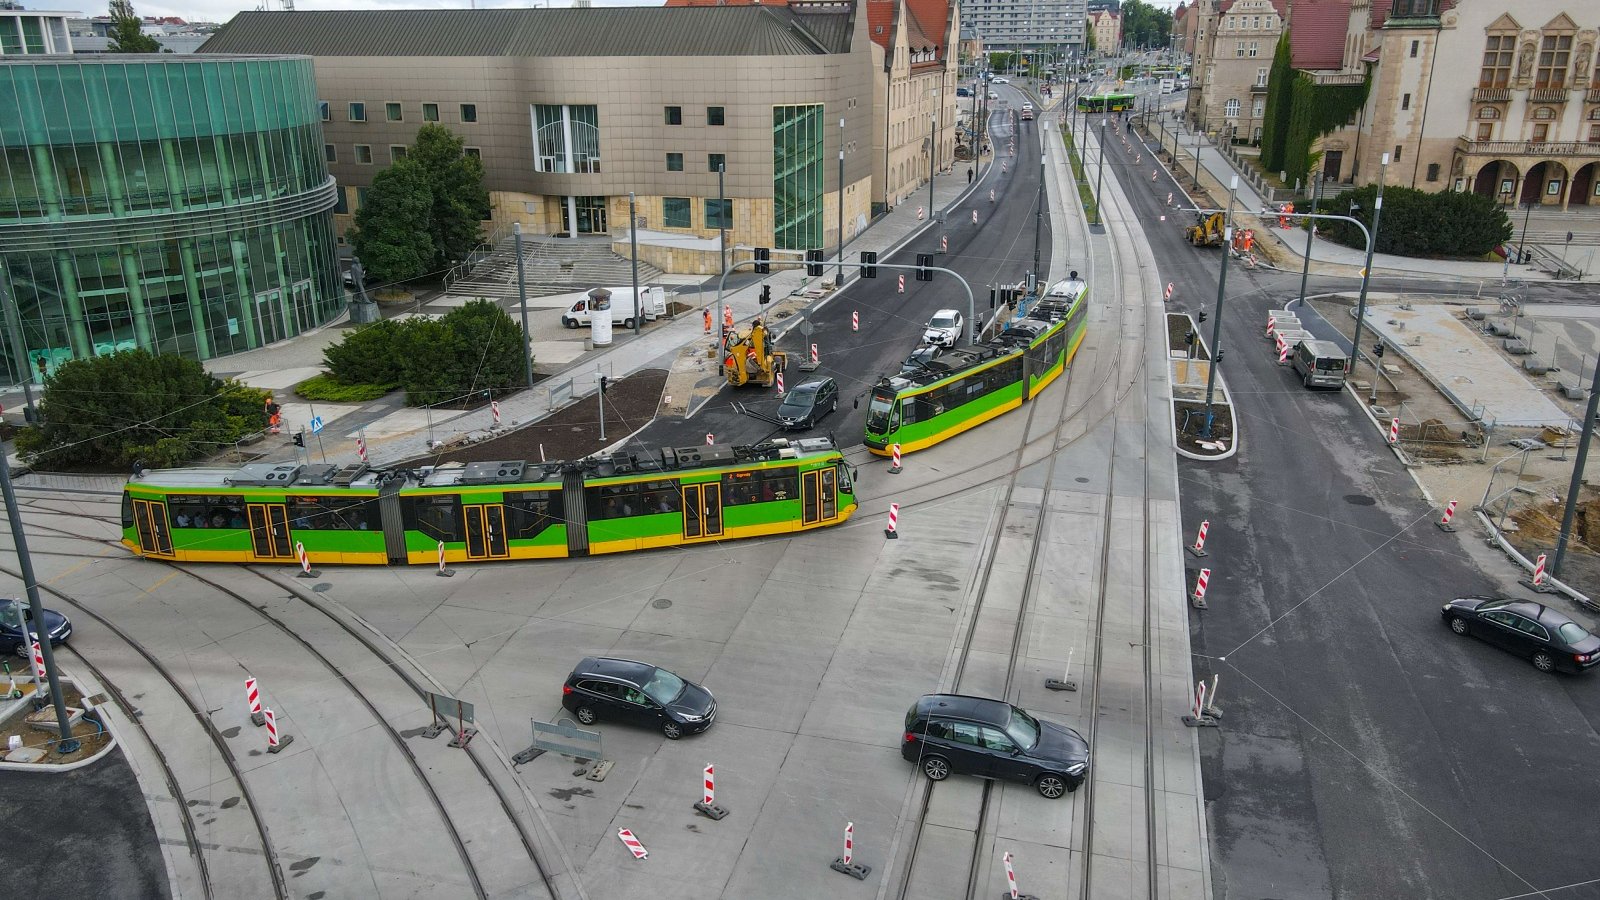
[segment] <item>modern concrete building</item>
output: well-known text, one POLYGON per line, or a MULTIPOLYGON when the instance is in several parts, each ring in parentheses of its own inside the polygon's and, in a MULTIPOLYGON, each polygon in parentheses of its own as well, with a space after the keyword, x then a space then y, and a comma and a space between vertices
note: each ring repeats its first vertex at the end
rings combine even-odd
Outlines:
POLYGON ((0 91, 11 113, 0 117, 0 296, 4 302, 6 340, 0 342, 0 378, 35 376, 68 359, 137 348, 208 358, 280 340, 327 321, 343 307, 331 220, 336 190, 324 164, 312 64, 307 58, 161 55, 39 56, 0 57, 0 91))
POLYGON ((1084 51, 1087 19, 1086 0, 974 0, 961 8, 961 19, 981 35, 985 48, 990 51, 1021 50, 1063 51, 1081 56, 1084 51))
POLYGON ((69 21, 81 18, 81 13, 65 11, 27 10, 0 6, 0 57, 30 55, 68 54, 73 52, 69 21))
POLYGON ((684 238, 675 246, 654 241, 640 256, 671 271, 718 271, 718 225, 727 227, 729 243, 797 250, 835 246, 842 194, 846 237, 869 222, 873 173, 873 45, 855 2, 819 0, 785 5, 240 13, 199 53, 302 52, 314 58, 328 165, 342 186, 337 221, 346 226, 376 172, 401 156, 423 122, 440 122, 458 134, 483 162, 492 206, 491 238, 507 234, 513 222, 535 235, 623 234, 628 214, 628 192, 635 192, 640 227, 684 238), (725 167, 725 186, 719 190, 718 167, 725 167))
POLYGON ((1221 139, 1255 143, 1260 140, 1265 113, 1268 82, 1277 44, 1285 27, 1287 0, 1199 0, 1185 17, 1193 16, 1196 40, 1191 86, 1186 102, 1189 118, 1221 139))

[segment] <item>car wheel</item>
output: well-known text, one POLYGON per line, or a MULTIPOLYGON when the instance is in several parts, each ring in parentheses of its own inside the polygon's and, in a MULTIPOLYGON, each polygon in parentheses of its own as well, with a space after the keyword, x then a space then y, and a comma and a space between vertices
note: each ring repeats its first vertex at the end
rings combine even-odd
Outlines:
POLYGON ((632 318, 627 318, 622 322, 624 329, 629 330, 633 329, 635 320, 632 318))
POLYGON ((1452 631, 1459 635, 1467 635, 1469 632, 1469 625, 1465 620, 1459 617, 1452 616, 1449 620, 1449 626, 1452 631))
POLYGON ((1066 782, 1061 776, 1046 773, 1039 778, 1036 784, 1037 791, 1046 799, 1056 799, 1064 795, 1068 790, 1066 782))
POLYGON ((683 733, 681 725, 674 721, 668 720, 662 724, 662 732, 665 737, 670 740, 676 740, 682 737, 683 733))
POLYGON ((930 781, 939 782, 948 778, 951 773, 949 763, 945 758, 935 755, 925 756, 922 762, 922 768, 925 775, 930 781))
POLYGON ((574 711, 575 716, 581 724, 588 725, 592 724, 596 721, 597 717, 594 711, 590 708, 586 706, 581 706, 574 711))
POLYGON ((1532 662, 1536 669, 1542 672, 1551 672, 1555 670, 1555 658, 1553 654, 1546 650, 1540 650, 1535 653, 1532 658, 1532 662))
POLYGON ((563 317, 562 324, 569 329, 577 329, 577 322, 571 318, 563 317))

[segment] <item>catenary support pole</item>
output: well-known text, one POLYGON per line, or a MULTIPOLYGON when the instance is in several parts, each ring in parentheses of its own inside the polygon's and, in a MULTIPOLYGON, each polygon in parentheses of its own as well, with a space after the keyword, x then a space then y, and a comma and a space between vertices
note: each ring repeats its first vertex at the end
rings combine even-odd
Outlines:
POLYGON ((1214 313, 1213 332, 1210 347, 1210 364, 1208 368, 1205 414, 1202 427, 1201 436, 1210 440, 1214 419, 1214 391, 1220 351, 1219 342, 1229 258, 1232 252, 1232 213, 1238 186, 1238 176, 1234 175, 1231 180, 1228 206, 1226 212, 1217 297, 1214 313))
MULTIPOLYGON (((24 623, 23 647, 27 648, 27 637, 34 627, 43 629, 45 620, 37 582, 27 544, 20 510, 11 478, 9 463, 4 451, 0 449, 0 495, 5 503, 16 555, 25 590, 28 598, 32 624, 24 623)), ((59 755, 77 751, 81 743, 72 736, 70 720, 59 680, 59 674, 47 629, 37 636, 45 663, 49 694, 55 710, 61 739, 56 748, 59 755)))
POLYGON ((513 230, 517 267, 519 306, 521 311, 522 339, 526 382, 529 388, 533 387, 534 383, 531 353, 531 337, 528 320, 528 310, 521 227, 521 223, 514 223, 513 230))
POLYGON ((1559 578, 1563 561, 1574 521, 1577 502, 1581 488, 1587 454, 1593 433, 1596 415, 1600 410, 1600 358, 1597 359, 1589 395, 1584 424, 1566 499, 1558 541, 1551 569, 1551 576, 1559 578))
MULTIPOLYGON (((1380 225, 1383 200, 1383 192, 1389 155, 1386 151, 1381 157, 1380 170, 1371 233, 1369 237, 1359 294, 1356 321, 1353 333, 1351 371, 1353 372, 1360 357, 1362 332, 1365 321, 1365 312, 1373 258, 1380 225)), ((1374 369, 1369 403, 1375 402, 1379 372, 1379 365, 1376 356, 1372 357, 1374 369)))
POLYGON ((633 329, 635 337, 640 334, 644 310, 642 298, 640 294, 638 260, 638 253, 636 200, 635 193, 629 191, 629 203, 631 254, 632 284, 634 300, 634 307, 632 315, 634 325, 633 329))
MULTIPOLYGON (((1315 224, 1315 218, 1307 219, 1307 232, 1306 247, 1303 262, 1303 268, 1298 295, 1296 302, 1303 305, 1306 296, 1310 263, 1316 229, 1315 224)), ((1315 215, 1323 181, 1322 173, 1315 173, 1312 194, 1312 207, 1310 212, 1315 215)))

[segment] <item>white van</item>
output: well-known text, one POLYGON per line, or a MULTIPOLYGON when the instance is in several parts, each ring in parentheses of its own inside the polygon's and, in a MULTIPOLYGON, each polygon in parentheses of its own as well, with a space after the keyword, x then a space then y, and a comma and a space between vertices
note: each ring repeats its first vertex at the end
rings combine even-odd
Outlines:
MULTIPOLYGON (((653 321, 666 315, 665 290, 660 286, 641 286, 642 303, 637 302, 631 287, 609 288, 611 322, 631 330, 637 317, 641 322, 653 321)), ((586 295, 562 313, 562 324, 569 329, 575 329, 591 323, 590 300, 586 295)))
POLYGON ((1177 88, 1175 79, 1167 78, 1160 79, 1159 88, 1161 94, 1170 94, 1175 92, 1177 88))
POLYGON ((1292 352, 1293 369, 1302 377, 1303 385, 1307 388, 1341 388, 1345 382, 1349 366, 1349 357, 1333 342, 1318 340, 1299 340, 1294 346, 1292 352))

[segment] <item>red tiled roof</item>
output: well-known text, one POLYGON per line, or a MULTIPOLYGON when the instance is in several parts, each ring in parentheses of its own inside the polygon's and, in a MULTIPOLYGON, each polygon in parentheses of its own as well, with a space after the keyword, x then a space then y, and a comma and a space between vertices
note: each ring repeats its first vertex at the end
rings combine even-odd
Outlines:
POLYGON ((944 60, 946 31, 949 20, 949 0, 906 0, 906 5, 911 17, 908 27, 908 34, 913 47, 932 47, 936 49, 936 58, 944 60))
MULTIPOLYGON (((1350 14, 1350 0, 1296 0, 1290 22, 1291 64, 1296 68, 1308 70, 1337 70, 1343 67, 1343 50, 1350 14)), ((1385 3, 1389 0, 1373 0, 1385 3)))
POLYGON ((1174 10, 1173 14, 1174 24, 1182 20, 1188 12, 1188 8, 1181 3, 1174 10))
POLYGON ((892 37, 894 16, 897 0, 867 0, 866 5, 869 36, 873 42, 887 50, 892 37))

